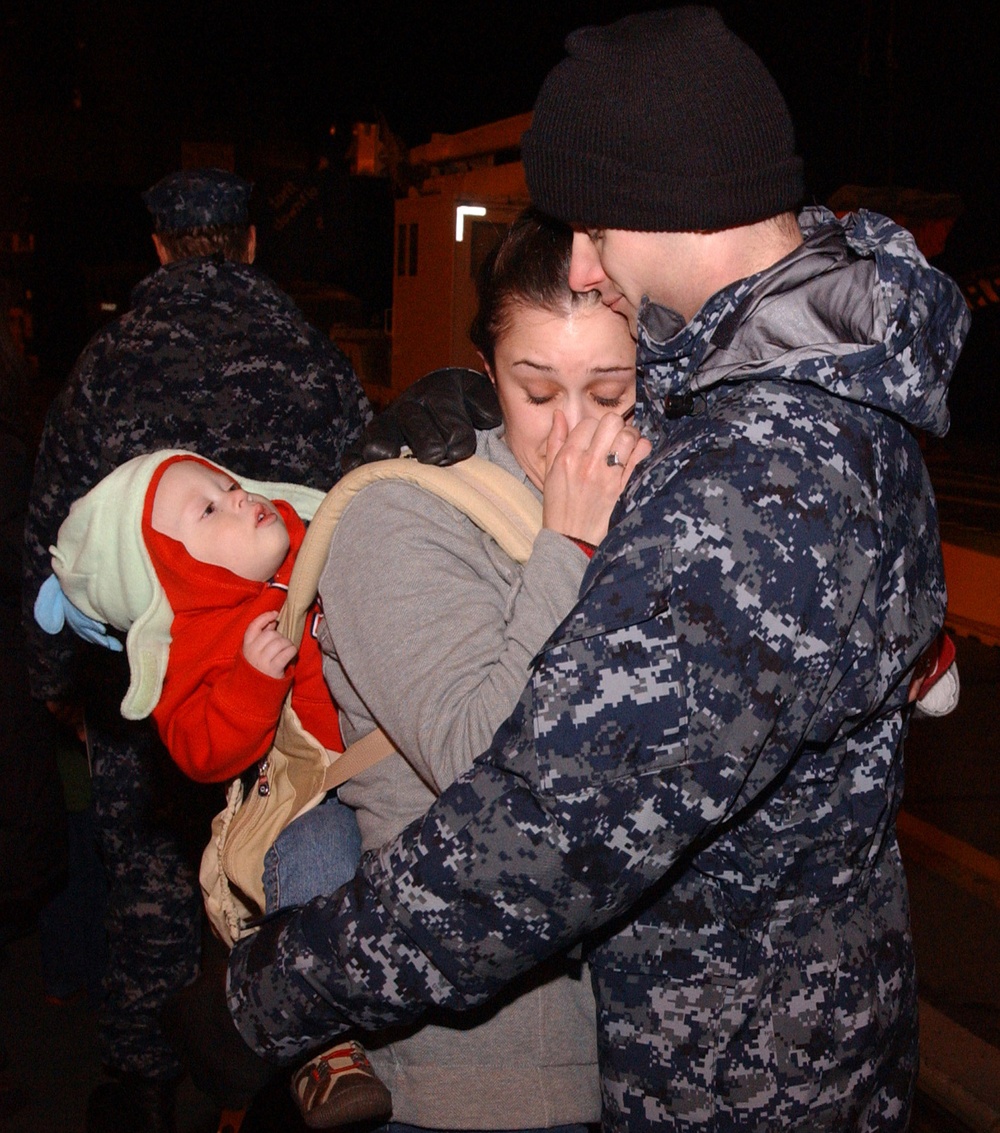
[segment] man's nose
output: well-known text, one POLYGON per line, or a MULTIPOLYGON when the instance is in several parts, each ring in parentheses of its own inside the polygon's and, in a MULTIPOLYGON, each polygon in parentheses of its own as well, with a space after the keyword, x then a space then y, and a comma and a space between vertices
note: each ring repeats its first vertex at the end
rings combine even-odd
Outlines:
POLYGON ((579 231, 574 233, 568 283, 572 290, 581 292, 596 289, 606 278, 595 246, 588 233, 579 231))

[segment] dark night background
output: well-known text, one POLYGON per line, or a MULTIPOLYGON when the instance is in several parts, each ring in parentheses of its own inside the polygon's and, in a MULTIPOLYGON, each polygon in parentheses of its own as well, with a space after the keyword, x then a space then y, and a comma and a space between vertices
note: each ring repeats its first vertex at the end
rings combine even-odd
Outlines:
MULTIPOLYGON (((132 283, 155 266, 139 191, 180 164, 181 142, 231 145, 238 171, 253 180, 262 240, 260 263, 286 287, 295 279, 342 287, 361 298, 365 317, 375 321, 391 300, 390 251, 392 189, 387 181, 349 177, 345 155, 354 121, 381 121, 408 146, 529 110, 544 74, 561 56, 565 32, 585 23, 602 23, 657 4, 555 0, 520 3, 406 3, 299 0, 251 5, 207 0, 88 0, 4 0, 0 40, 0 236, 0 298, 30 310, 39 399, 51 394, 102 317, 101 300, 125 302, 132 283), (268 228, 268 209, 282 193, 308 189, 296 236, 268 228)), ((811 200, 824 201, 841 185, 892 186, 959 195, 963 208, 940 262, 961 280, 992 271, 1000 261, 997 215, 1000 38, 992 0, 858 0, 733 2, 717 4, 729 24, 757 50, 779 81, 793 113, 811 200)), ((996 407, 991 344, 968 386, 990 384, 986 401, 996 407)), ((996 322, 995 301, 978 323, 996 322)))

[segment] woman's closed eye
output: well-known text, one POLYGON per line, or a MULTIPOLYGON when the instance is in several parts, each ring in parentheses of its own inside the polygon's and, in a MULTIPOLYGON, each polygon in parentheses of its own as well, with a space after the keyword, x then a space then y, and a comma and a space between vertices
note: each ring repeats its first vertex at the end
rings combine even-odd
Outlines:
POLYGON ((620 394, 616 396, 604 396, 592 395, 595 402, 601 407, 611 409, 617 408, 623 400, 624 394, 620 394))

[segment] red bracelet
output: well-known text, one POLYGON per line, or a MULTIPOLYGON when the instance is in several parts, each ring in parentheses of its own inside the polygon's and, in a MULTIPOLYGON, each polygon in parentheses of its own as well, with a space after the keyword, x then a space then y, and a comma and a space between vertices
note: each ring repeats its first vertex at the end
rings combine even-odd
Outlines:
POLYGON ((570 540, 582 550, 586 554, 588 558, 592 558, 597 549, 597 546, 586 541, 571 536, 567 536, 570 540))

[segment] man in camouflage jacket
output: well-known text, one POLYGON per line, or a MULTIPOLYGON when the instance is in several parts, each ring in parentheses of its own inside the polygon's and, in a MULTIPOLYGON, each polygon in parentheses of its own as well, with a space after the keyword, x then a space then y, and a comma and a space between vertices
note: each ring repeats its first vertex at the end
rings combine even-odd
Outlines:
MULTIPOLYGON (((163 447, 195 449, 248 477, 299 482, 326 490, 339 476, 342 456, 370 418, 370 408, 347 358, 305 320, 289 298, 253 265, 254 231, 247 223, 248 182, 216 169, 171 174, 144 197, 157 224, 154 240, 163 266, 136 285, 130 311, 100 331, 88 344, 48 415, 37 458, 26 536, 25 619, 33 645, 32 694, 56 707, 68 706, 80 695, 75 676, 79 642, 66 631, 57 639, 42 633, 30 618, 30 606, 51 569, 48 549, 72 503, 123 461, 163 447)), ((200 809, 149 724, 126 723, 117 711, 128 681, 126 664, 101 651, 97 688, 89 688, 86 709, 93 764, 96 823, 109 878, 107 997, 98 1020, 103 1060, 137 1090, 122 1106, 141 1115, 151 1087, 175 1079, 181 1068, 160 1029, 159 1012, 168 995, 191 982, 198 970, 201 899, 195 871, 208 826, 191 823, 186 812, 211 815, 218 801, 199 787, 200 809), (187 846, 181 836, 185 825, 194 826, 187 846)))
POLYGON ((761 62, 707 9, 681 7, 575 32, 542 89, 522 151, 534 203, 577 225, 570 279, 627 316, 637 337, 641 428, 658 442, 627 488, 609 535, 591 560, 578 605, 540 653, 519 707, 474 768, 393 844, 366 858, 353 885, 267 923, 235 948, 230 961, 230 1011, 248 1044, 284 1061, 354 1023, 371 1028, 415 1019, 432 1004, 457 1009, 488 1000, 508 981, 559 950, 582 941, 595 979, 606 1130, 905 1130, 916 1073, 916 995, 905 883, 895 834, 911 673, 944 619, 945 599, 935 504, 913 429, 946 430, 946 387, 969 322, 958 288, 923 260, 908 234, 883 217, 791 211, 802 189, 788 112, 761 62))

